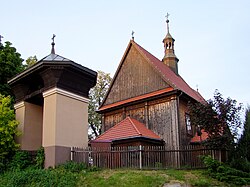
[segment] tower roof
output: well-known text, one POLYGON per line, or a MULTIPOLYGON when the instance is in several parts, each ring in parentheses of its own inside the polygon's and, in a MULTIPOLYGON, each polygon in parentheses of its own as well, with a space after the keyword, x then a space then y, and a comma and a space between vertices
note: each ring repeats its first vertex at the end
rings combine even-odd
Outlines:
POLYGON ((61 56, 54 53, 55 54, 52 53, 48 55, 40 60, 40 61, 44 61, 57 62, 67 62, 65 61, 70 62, 74 62, 71 60, 61 56))
POLYGON ((173 39, 174 40, 170 33, 168 32, 164 39, 173 39))

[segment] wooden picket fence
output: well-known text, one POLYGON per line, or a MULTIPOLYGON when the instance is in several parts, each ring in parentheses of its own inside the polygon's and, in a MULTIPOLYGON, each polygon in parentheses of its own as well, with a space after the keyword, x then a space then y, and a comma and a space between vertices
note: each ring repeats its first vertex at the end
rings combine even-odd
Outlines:
POLYGON ((93 147, 83 148, 71 147, 71 160, 77 162, 82 162, 88 165, 94 166, 102 168, 108 168, 112 169, 119 168, 147 169, 159 169, 174 168, 179 169, 184 168, 189 169, 200 168, 204 168, 204 165, 201 160, 200 157, 204 155, 211 155, 215 159, 221 161, 225 161, 227 158, 227 150, 222 150, 208 149, 202 146, 198 145, 189 145, 177 150, 173 149, 163 146, 139 146, 117 147, 93 147))

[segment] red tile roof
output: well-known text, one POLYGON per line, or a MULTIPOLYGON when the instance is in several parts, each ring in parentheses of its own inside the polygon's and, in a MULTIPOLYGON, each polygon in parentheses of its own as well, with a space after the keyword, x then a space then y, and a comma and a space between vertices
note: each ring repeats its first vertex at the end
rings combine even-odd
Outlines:
POLYGON ((191 88, 183 79, 180 75, 176 75, 170 68, 161 61, 146 50, 135 42, 133 41, 131 41, 135 46, 141 53, 144 56, 148 59, 148 63, 149 61, 153 66, 162 76, 164 80, 168 83, 175 89, 181 90, 194 99, 200 102, 205 102, 204 98, 196 91, 191 88))
POLYGON ((143 137, 152 139, 156 139, 161 140, 161 138, 152 131, 146 128, 145 125, 134 119, 129 117, 127 117, 122 121, 111 128, 99 136, 94 140, 90 141, 93 142, 111 142, 114 140, 124 139, 136 137, 143 137))
POLYGON ((169 87, 167 88, 153 92, 139 96, 128 99, 111 104, 107 105, 106 105, 100 108, 99 111, 100 111, 110 108, 124 104, 136 101, 143 99, 144 99, 155 96, 163 94, 174 90, 172 87, 169 87))
POLYGON ((195 143, 204 141, 208 139, 208 133, 203 130, 205 129, 202 129, 201 132, 202 133, 201 136, 198 136, 197 132, 194 137, 191 139, 191 143, 195 143))

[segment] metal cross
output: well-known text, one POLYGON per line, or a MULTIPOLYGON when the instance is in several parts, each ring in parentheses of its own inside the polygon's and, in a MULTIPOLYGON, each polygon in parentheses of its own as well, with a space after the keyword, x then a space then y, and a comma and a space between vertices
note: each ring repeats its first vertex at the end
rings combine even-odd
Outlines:
POLYGON ((131 36, 132 34, 132 38, 134 41, 134 33, 136 32, 132 31, 131 36))
POLYGON ((56 36, 54 33, 52 38, 51 38, 54 44, 54 39, 56 36))
POLYGON ((168 12, 166 16, 165 16, 168 21, 168 18, 170 15, 168 12))

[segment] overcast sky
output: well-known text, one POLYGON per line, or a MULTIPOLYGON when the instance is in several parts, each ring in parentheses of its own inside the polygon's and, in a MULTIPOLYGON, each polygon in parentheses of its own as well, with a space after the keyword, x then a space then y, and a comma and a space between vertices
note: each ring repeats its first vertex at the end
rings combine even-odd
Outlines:
POLYGON ((40 1, 28 0, 17 1, 11 0, 0 0, 0 35, 4 35, 3 42, 10 41, 24 59, 35 55, 40 59, 49 54, 51 49, 51 36, 56 33, 55 44, 56 53, 72 60, 96 71, 100 70, 113 75, 131 38, 131 30, 135 31, 135 41, 151 53, 161 60, 164 52, 162 41, 166 34, 165 14, 169 13, 170 27, 170 32, 175 40, 175 53, 179 60, 179 73, 192 88, 196 89, 197 84, 200 93, 207 99, 212 98, 216 88, 226 97, 230 97, 246 105, 250 102, 250 0, 188 0, 175 0, 157 0, 153 1, 145 0, 108 1, 60 0, 44 0, 40 1))

